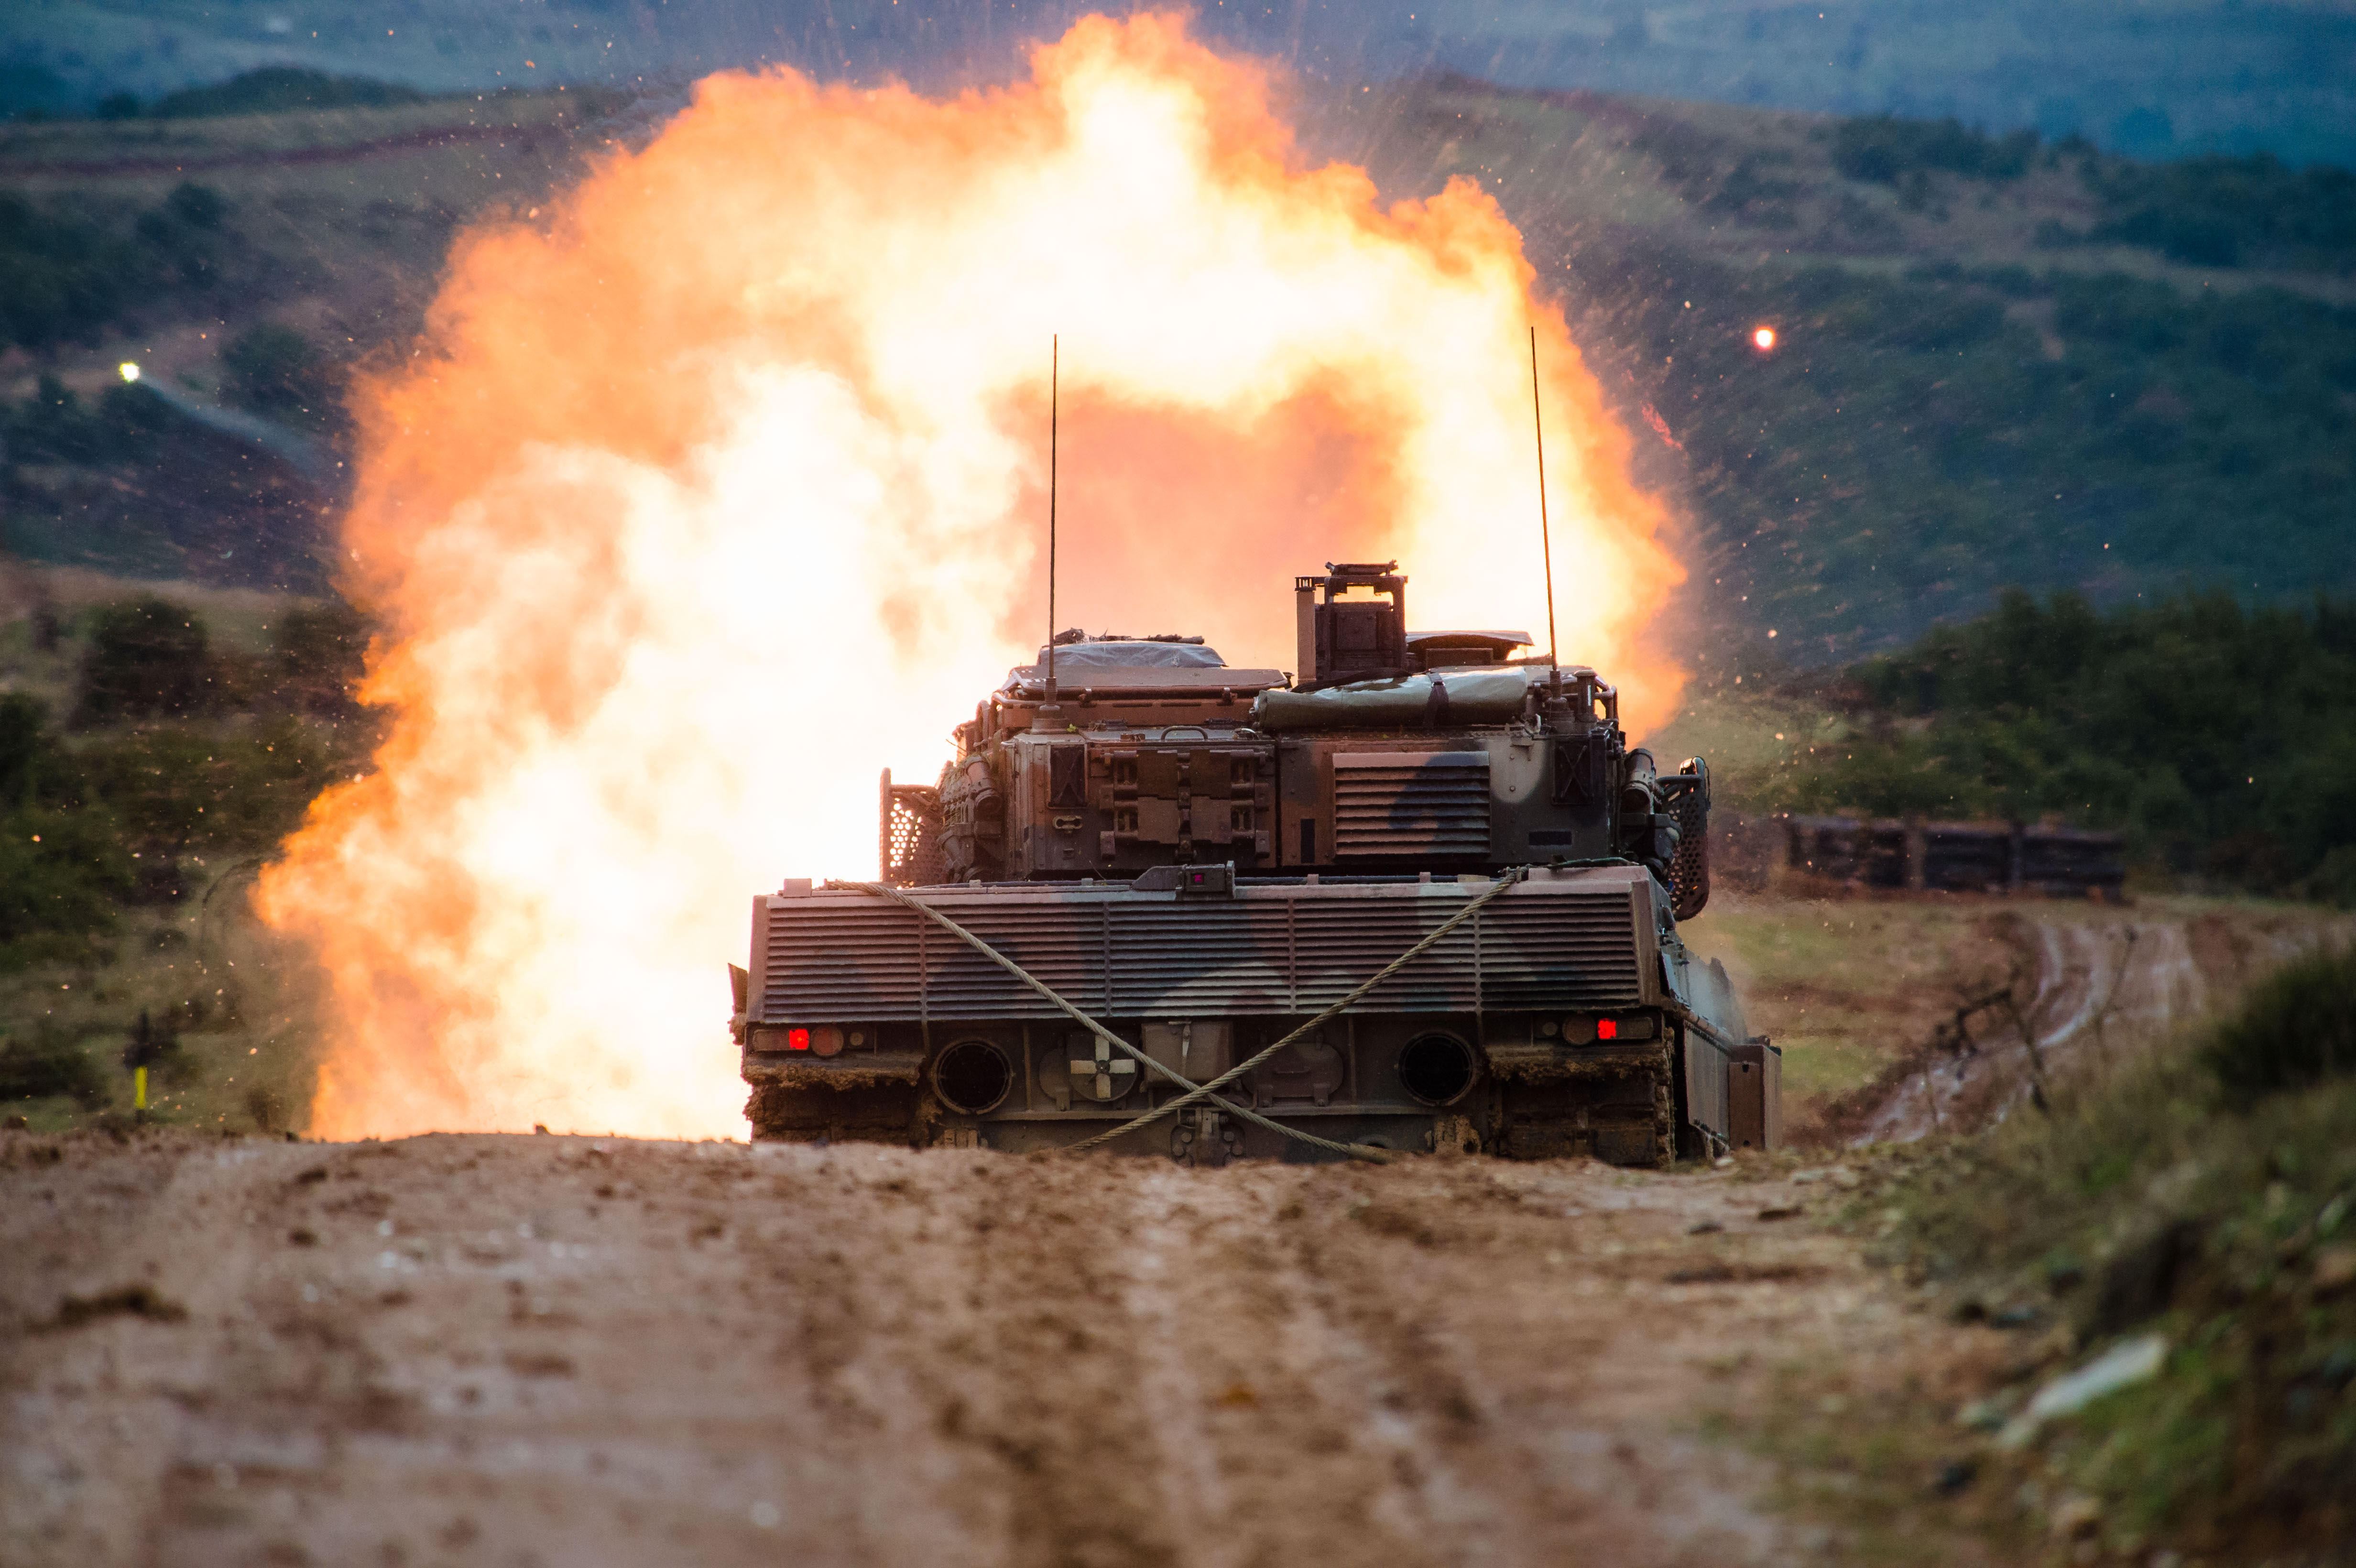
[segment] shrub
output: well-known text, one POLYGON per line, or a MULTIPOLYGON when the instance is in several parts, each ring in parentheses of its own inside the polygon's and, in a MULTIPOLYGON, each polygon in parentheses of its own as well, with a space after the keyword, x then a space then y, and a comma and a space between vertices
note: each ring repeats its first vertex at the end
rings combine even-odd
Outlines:
POLYGON ((426 94, 404 86, 361 77, 337 76, 305 68, 273 66, 249 70, 225 81, 171 93, 155 101, 149 112, 155 118, 194 118, 348 107, 378 107, 426 101, 426 94))
POLYGON ((0 1041, 0 1100, 16 1101, 64 1095, 72 1097, 85 1111, 102 1108, 111 1097, 103 1071, 80 1046, 49 1029, 39 1029, 31 1040, 0 1041))
POLYGON ((110 464, 132 454, 178 418, 166 402, 146 385, 109 385, 92 410, 54 377, 44 373, 33 396, 13 409, 0 408, 0 434, 18 459, 92 466, 110 464))
POLYGON ((327 368, 308 338, 293 327, 267 321, 248 329, 224 349, 221 357, 236 400, 250 411, 275 417, 315 421, 325 417, 333 405, 335 395, 327 368))
POLYGON ((221 851, 264 849, 298 824, 309 802, 344 768, 342 755, 318 729, 289 716, 248 734, 223 737, 189 727, 160 725, 82 744, 76 758, 82 797, 112 812, 129 840, 147 847, 150 854, 167 846, 221 851))
POLYGON ((27 123, 37 123, 69 108, 74 95, 70 84, 48 68, 28 61, 0 62, 0 119, 19 119, 27 123))
POLYGON ((39 699, 25 692, 0 693, 0 812, 30 805, 48 744, 45 730, 47 708, 39 699))
POLYGON ((90 648, 82 665, 76 721, 83 726, 128 717, 187 715, 199 709, 208 692, 208 632, 196 613, 153 595, 97 611, 92 621, 90 648))
POLYGON ((133 890, 133 863, 112 813, 87 807, 75 810, 22 810, 0 816, 0 967, 70 954, 88 939, 112 930, 117 902, 133 890))
POLYGON ((184 181, 168 195, 164 205, 165 210, 177 219, 197 228, 212 229, 220 227, 226 214, 226 203, 219 192, 211 187, 184 181))
POLYGON ((183 283, 195 287, 208 286, 219 272, 225 239, 223 225, 227 211, 226 201, 211 187, 184 182, 158 207, 141 213, 134 225, 136 234, 160 263, 183 283))
POLYGON ((2040 141, 2036 132, 2022 129, 1995 139, 1950 117, 1937 122, 1907 120, 1884 114, 1844 120, 1835 129, 1832 158, 1836 167, 1847 178, 1895 185, 1905 176, 1936 169, 1978 178, 2012 179, 2023 175, 2040 141))
POLYGON ((2329 851, 2306 880, 2303 890, 2309 898, 2344 909, 2356 909, 2356 846, 2341 846, 2329 851))
MULTIPOLYGON (((2356 1059, 2356 964, 2346 955, 2316 955, 2262 982, 2196 1054, 2167 1047, 2059 1083, 2046 1115, 2014 1114, 1971 1139, 1919 1145, 1894 1189, 1870 1201, 1896 1220, 1890 1237, 1925 1275, 1954 1282, 1953 1307, 2061 1319, 2083 1341, 2150 1326, 2166 1335, 2171 1351, 2158 1375, 2051 1425, 2033 1447, 2007 1461, 2000 1447, 1986 1458, 2037 1483, 2048 1502, 2062 1487, 2099 1498, 2106 1528, 2143 1538, 2136 1556, 2200 1552, 2215 1560, 2340 1562, 2356 1479, 2356 1424, 2346 1392, 2356 1369, 2356 1296, 2333 1281, 2356 1227, 2356 1073, 2329 1083, 2278 1073, 2274 1047, 2322 1031, 2341 1042, 2343 1073, 2356 1059), (2214 1072, 2224 1062, 2290 1093, 2220 1091, 2214 1072)), ((2042 1529, 2044 1509, 2023 1489, 2021 1522, 2042 1529)), ((2006 1487, 1983 1488, 1982 1506, 2003 1512, 2006 1487)))
POLYGON ((361 677, 369 637, 368 622, 342 600, 332 600, 320 606, 296 609, 284 614, 275 629, 276 659, 284 693, 306 710, 332 716, 351 712, 354 706, 350 694, 361 677))
POLYGON ((49 372, 40 375, 34 394, 8 413, 6 433, 15 455, 27 459, 72 464, 95 464, 112 456, 111 436, 102 417, 85 407, 79 396, 49 372))
POLYGON ((2158 165, 2088 165, 2086 179, 2104 204, 2104 219, 2092 232, 2094 239, 2156 249, 2179 261, 2213 267, 2254 263, 2343 269, 2356 260, 2356 172, 2325 165, 2294 171, 2268 154, 2245 157, 2207 156, 2158 165))
POLYGON ((1855 809, 1875 814, 1989 815, 2029 821, 2054 813, 2083 826, 2125 829, 2143 864, 2205 871, 2230 885, 2356 904, 2356 637, 2349 604, 2319 599, 2308 612, 2245 609, 2222 592, 2098 609, 2072 592, 2041 600, 2008 591, 1991 615, 1930 634, 1907 649, 1852 665, 1827 690, 1847 719, 1843 730, 1762 779, 1730 774, 1727 797, 1748 809, 1855 809))
POLYGON ((2254 987, 2242 1008, 2216 1027, 2201 1049, 2201 1059, 2230 1097, 2244 1104, 2272 1093, 2301 1088, 2340 1074, 2356 1073, 2356 950, 2319 951, 2286 965, 2254 987))
POLYGON ((91 336, 123 313, 139 282, 141 268, 137 249, 97 226, 56 210, 44 211, 14 192, 0 192, 0 347, 13 342, 35 348, 91 336))

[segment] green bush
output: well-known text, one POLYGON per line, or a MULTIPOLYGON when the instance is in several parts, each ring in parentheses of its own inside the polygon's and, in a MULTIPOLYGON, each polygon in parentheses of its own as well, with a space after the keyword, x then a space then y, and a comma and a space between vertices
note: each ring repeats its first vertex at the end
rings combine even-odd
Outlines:
POLYGON ((216 229, 221 226, 227 211, 226 201, 215 188, 184 181, 167 196, 163 209, 172 217, 195 228, 216 229))
POLYGON ((66 111, 75 96, 70 83, 46 66, 22 61, 0 62, 0 119, 19 119, 33 123, 66 111))
POLYGON ((63 385, 53 374, 44 372, 38 379, 34 394, 6 413, 6 433, 12 455, 24 460, 90 464, 103 462, 115 455, 113 435, 100 414, 84 407, 78 394, 63 385))
POLYGON ((160 725, 83 743, 75 755, 75 799, 109 812, 129 841, 160 849, 187 848, 220 852, 265 850, 299 823, 310 800, 344 770, 343 755, 318 729, 289 717, 242 735, 222 736, 197 728, 160 725))
POLYGON ((2089 164, 2085 180, 2102 200, 2104 216, 2089 236, 2095 240, 2149 247, 2189 264, 2227 267, 2247 264, 2345 271, 2356 263, 2356 172, 2323 165, 2295 171, 2267 153, 2243 157, 2207 156, 2158 165, 2089 164))
POLYGON ((1832 156, 1835 166, 1847 178, 1893 185, 1908 175, 1934 169, 1979 178, 2013 179, 2024 174, 2040 142, 2035 131, 2020 130, 1995 139, 1950 117, 1937 122, 1903 119, 1884 114, 1843 120, 1835 127, 1832 156))
POLYGON ((22 1101, 63 1095, 72 1097, 85 1111, 102 1109, 112 1098, 104 1071, 79 1044, 48 1029, 37 1029, 31 1039, 0 1041, 0 1101, 22 1101))
POLYGON ((22 692, 0 693, 0 812, 31 805, 49 748, 46 732, 47 706, 37 698, 22 692))
POLYGON ((93 339, 99 329, 120 316, 141 284, 143 269, 137 249, 96 225, 58 210, 44 211, 15 192, 0 192, 0 347, 11 343, 38 349, 70 340, 93 339))
POLYGON ((249 70, 223 82, 176 91, 155 101, 148 112, 155 118, 193 118, 349 107, 378 107, 426 101, 426 95, 405 86, 361 77, 336 76, 305 68, 273 66, 249 70))
POLYGON ((2269 1093, 2297 1089, 2333 1077, 2356 1073, 2356 950, 2319 952, 2287 965, 2256 986, 2235 1014, 2217 1026, 2201 1051, 2201 1060, 2231 1097, 2244 1104, 2269 1093))
POLYGON ((2341 846, 2328 852, 2307 880, 2301 891, 2307 897, 2344 909, 2356 909, 2356 846, 2341 846))
POLYGON ((264 322, 249 329, 222 349, 221 357, 235 400, 252 411, 313 424, 326 420, 334 410, 336 395, 330 370, 308 338, 297 330, 279 323, 264 322))
POLYGON ((119 904, 134 889, 134 864, 115 816, 102 808, 22 809, 0 815, 0 968, 73 954, 89 939, 112 930, 119 904))
POLYGON ((92 466, 116 463, 152 444, 154 438, 179 418, 167 403, 145 385, 109 385, 92 409, 51 374, 42 374, 33 395, 12 409, 0 404, 0 436, 18 461, 48 462, 92 466))
POLYGON ((120 221, 96 222, 59 201, 42 207, 14 192, 0 192, 0 349, 12 343, 37 349, 69 342, 96 343, 99 335, 159 285, 209 286, 220 274, 224 256, 237 253, 238 243, 227 227, 228 206, 211 187, 183 182, 158 206, 137 215, 126 235, 120 221))
MULTIPOLYGON (((287 715, 230 735, 209 724, 156 723, 62 741, 45 728, 43 705, 27 694, 0 694, 0 971, 44 961, 87 961, 127 905, 175 901, 190 885, 181 858, 264 853, 299 824, 310 802, 333 780, 347 773, 351 742, 338 741, 338 728, 287 715)), ((182 655, 203 650, 191 617, 164 601, 116 607, 117 634, 100 643, 115 650, 122 688, 154 702, 152 674, 159 654, 167 659, 177 633, 182 655)), ((326 647, 337 647, 335 613, 314 613, 326 647)), ((348 723, 340 728, 364 745, 366 734, 348 723)))
POLYGON ((351 605, 338 599, 316 607, 299 608, 284 614, 274 631, 276 661, 283 692, 305 709, 328 716, 345 715, 355 709, 351 693, 361 677, 369 634, 368 623, 351 605))
POLYGON ((153 595, 97 610, 91 620, 89 648, 80 669, 76 723, 88 726, 125 718, 181 716, 196 712, 206 701, 210 677, 207 627, 195 612, 153 595))
POLYGON ((2250 889, 2338 899, 2356 879, 2356 604, 2319 599, 2308 611, 2246 610, 2226 592, 2195 594, 2099 611, 2074 592, 2040 600, 2012 590, 1990 616, 1931 634, 1905 650, 1853 665, 1821 692, 1847 714, 1847 727, 1765 778, 1729 778, 1729 798, 1755 808, 2035 819, 2054 814, 2081 826, 2126 829, 2139 858, 2157 868, 2196 871, 2250 889))
POLYGON ((137 235, 159 261, 186 284, 203 288, 216 280, 222 263, 227 204, 217 190, 186 181, 173 190, 163 204, 140 215, 134 227, 137 235))

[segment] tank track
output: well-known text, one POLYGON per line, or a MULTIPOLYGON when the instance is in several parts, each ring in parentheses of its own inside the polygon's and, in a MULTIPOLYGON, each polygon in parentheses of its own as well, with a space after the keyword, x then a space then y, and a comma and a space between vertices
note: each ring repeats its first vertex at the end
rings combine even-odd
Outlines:
MULTIPOLYGON (((1516 1159, 1592 1158, 1623 1168, 1662 1168, 1675 1159, 1676 1118, 1670 1046, 1665 1043, 1609 1060, 1507 1068, 1494 1079, 1496 1111, 1481 1137, 1480 1116, 1452 1116, 1492 1155, 1516 1159)), ((746 1076, 753 1088, 744 1110, 757 1141, 865 1141, 919 1147, 937 1141, 944 1112, 911 1066, 855 1073, 768 1061, 747 1062, 746 1076)), ((1092 1124, 1073 1125, 1074 1138, 1098 1128, 1092 1124)))
POLYGON ((1661 1168, 1673 1163, 1676 1149, 1676 1117, 1671 1048, 1666 1041, 1641 1051, 1611 1059, 1509 1069, 1502 1083, 1502 1136, 1494 1141, 1497 1151, 1508 1157, 1527 1159, 1590 1157, 1620 1167, 1661 1168))
POLYGON ((926 1141, 931 1097, 922 1090, 915 1071, 896 1068, 874 1071, 812 1070, 803 1064, 747 1059, 743 1072, 751 1090, 744 1110, 755 1141, 791 1142, 866 1141, 910 1146, 926 1141))

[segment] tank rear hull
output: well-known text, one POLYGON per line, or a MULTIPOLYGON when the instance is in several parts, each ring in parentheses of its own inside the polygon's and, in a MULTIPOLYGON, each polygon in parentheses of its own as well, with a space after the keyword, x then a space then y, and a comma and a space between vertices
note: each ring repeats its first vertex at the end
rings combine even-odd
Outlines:
MULTIPOLYGON (((1729 1140, 1728 1067, 1743 1040, 1721 973, 1696 969, 1673 933, 1659 884, 1637 867, 1538 872, 1505 892, 1350 1008, 1221 1092, 1232 1103, 1324 1138, 1401 1149, 1655 1164, 1729 1140)), ((756 1137, 964 1144, 1014 1151, 1066 1147, 1132 1121, 1181 1091, 1093 1036, 1018 978, 913 910, 858 890, 819 889, 756 900, 751 970, 737 1020, 756 1137)), ((1216 867, 1201 891, 1100 883, 963 884, 911 891, 1141 1051, 1190 1081, 1203 1083, 1282 1038, 1385 967, 1492 885, 1487 878, 1231 880, 1216 867)), ((1323 1158, 1323 1153, 1215 1108, 1183 1110, 1122 1136, 1110 1147, 1209 1165, 1237 1157, 1323 1158)))

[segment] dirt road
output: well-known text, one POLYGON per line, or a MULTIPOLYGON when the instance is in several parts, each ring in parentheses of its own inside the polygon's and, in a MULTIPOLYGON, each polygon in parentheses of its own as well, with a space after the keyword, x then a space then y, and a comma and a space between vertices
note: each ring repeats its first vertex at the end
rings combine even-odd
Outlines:
POLYGON ((1814 1219, 1838 1191, 1740 1169, 1644 1177, 1591 1166, 1420 1160, 1394 1167, 1247 1165, 1220 1171, 973 1153, 472 1136, 348 1146, 0 1134, 1 1562, 45 1563, 961 1563, 1066 1564, 1782 1563, 1809 1560, 1825 1543, 1761 1506, 1768 1464, 1694 1435, 1708 1412, 1762 1397, 1778 1366, 1837 1360, 1857 1392, 1971 1360, 1974 1336, 1916 1310, 1814 1219))

